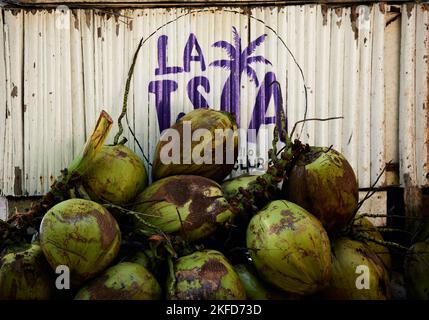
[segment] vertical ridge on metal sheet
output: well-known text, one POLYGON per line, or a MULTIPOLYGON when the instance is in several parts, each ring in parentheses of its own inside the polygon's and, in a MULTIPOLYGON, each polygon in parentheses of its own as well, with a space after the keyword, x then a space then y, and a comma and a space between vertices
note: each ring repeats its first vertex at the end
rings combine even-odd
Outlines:
MULTIPOLYGON (((313 5, 305 6, 306 16, 305 18, 306 22, 304 39, 302 40, 305 44, 306 51, 305 56, 304 70, 303 70, 307 88, 307 118, 314 118, 316 113, 316 91, 315 93, 316 85, 316 62, 317 56, 316 47, 317 31, 316 27, 317 23, 317 18, 316 14, 317 10, 317 6, 313 5)), ((304 124, 303 141, 308 143, 311 145, 315 145, 315 131, 314 122, 308 122, 304 124)))
POLYGON ((23 110, 22 98, 24 89, 22 76, 24 43, 23 45, 23 11, 13 10, 4 10, 5 43, 5 59, 7 84, 6 89, 6 98, 8 118, 6 119, 5 134, 5 154, 4 161, 6 168, 4 175, 5 183, 4 194, 22 195, 24 171, 23 154, 23 126, 22 122, 23 114, 23 110))
POLYGON ((83 84, 85 113, 84 115, 85 127, 85 136, 88 137, 95 126, 95 83, 95 54, 94 27, 95 19, 93 10, 78 10, 78 14, 80 25, 82 49, 82 69, 84 76, 83 84))
MULTIPOLYGON (((26 46, 24 53, 24 83, 26 89, 24 93, 24 157, 24 164, 26 171, 26 176, 23 188, 31 194, 44 192, 43 179, 36 179, 38 173, 37 168, 38 163, 44 160, 37 157, 41 155, 40 150, 43 146, 41 139, 33 139, 39 135, 38 123, 40 123, 38 117, 40 113, 40 107, 38 103, 39 95, 43 95, 42 90, 38 90, 39 84, 39 67, 38 45, 39 29, 39 13, 33 14, 26 13, 24 17, 25 21, 26 31, 24 35, 24 39, 26 46)), ((45 175, 41 171, 40 176, 45 175)))
MULTIPOLYGON (((370 113, 371 117, 370 122, 370 142, 371 146, 370 165, 370 181, 372 185, 377 179, 384 167, 386 162, 385 149, 389 147, 385 142, 386 123, 385 118, 385 93, 384 70, 385 53, 384 52, 384 34, 386 21, 385 20, 385 10, 386 8, 384 4, 375 4, 373 7, 374 17, 372 30, 373 30, 372 44, 371 81, 371 94, 370 101, 371 109, 370 113)), ((383 175, 375 187, 379 187, 385 184, 386 175, 383 175)))
POLYGON ((415 107, 415 59, 416 37, 415 32, 416 26, 415 5, 405 4, 402 7, 401 45, 400 76, 399 126, 399 135, 401 184, 407 186, 412 185, 416 185, 417 181, 416 160, 416 149, 415 140, 416 136, 415 107))
MULTIPOLYGON (((355 8, 348 7, 346 14, 347 17, 342 25, 344 27, 345 41, 344 64, 348 68, 344 70, 343 83, 343 99, 342 116, 345 118, 342 121, 343 126, 342 147, 342 151, 357 174, 359 164, 357 159, 358 153, 359 133, 356 121, 359 115, 358 105, 358 90, 357 85, 359 82, 359 55, 357 37, 355 8)), ((361 188, 363 185, 359 180, 361 188)))
POLYGON ((73 133, 72 135, 73 139, 73 158, 80 152, 86 140, 85 106, 84 101, 84 83, 85 81, 83 69, 83 64, 82 31, 80 21, 79 10, 72 10, 70 18, 70 40, 71 78, 70 88, 71 90, 72 115, 73 133))
POLYGON ((429 105, 429 70, 428 66, 429 48, 429 14, 427 5, 419 5, 416 14, 416 55, 415 59, 416 63, 416 91, 415 95, 416 99, 416 163, 417 185, 422 187, 429 185, 429 105))
POLYGON ((370 119, 371 115, 371 65, 372 43, 372 33, 371 29, 373 22, 374 11, 372 6, 358 6, 358 38, 360 58, 359 73, 359 102, 358 106, 359 110, 359 118, 358 122, 359 132, 359 139, 358 160, 359 166, 357 172, 360 185, 371 186, 370 172, 371 152, 370 119))
MULTIPOLYGON (((316 81, 316 101, 315 114, 316 118, 325 118, 329 117, 329 70, 331 61, 329 56, 330 48, 331 16, 328 11, 328 7, 324 5, 318 5, 317 16, 317 30, 318 34, 316 42, 316 81)), ((318 122, 317 120, 314 124, 315 128, 315 145, 322 146, 328 146, 328 134, 329 122, 318 122)))
MULTIPOLYGON (((145 76, 148 76, 141 70, 144 70, 144 64, 147 63, 150 58, 143 49, 140 49, 139 54, 136 61, 135 70, 132 81, 132 91, 129 93, 133 95, 134 125, 134 132, 140 145, 143 150, 139 150, 136 142, 134 148, 138 155, 143 159, 143 154, 149 159, 148 145, 149 135, 148 137, 149 119, 149 109, 147 89, 147 85, 145 81, 145 76)), ((149 25, 149 22, 144 23, 144 18, 147 14, 145 10, 129 11, 128 14, 132 19, 132 25, 129 26, 132 32, 132 35, 129 47, 131 54, 128 66, 128 69, 141 38, 147 38, 149 30, 144 27, 149 25)), ((149 165, 145 160, 144 163, 149 173, 150 167, 149 165)))
POLYGON ((3 9, 0 9, 0 196, 6 194, 5 188, 6 188, 5 170, 7 164, 5 158, 6 134, 6 122, 8 115, 7 102, 6 98, 7 84, 5 57, 5 26, 3 19, 3 15, 4 13, 3 9))
MULTIPOLYGON (((325 107, 329 110, 328 117, 335 117, 342 116, 343 83, 344 71, 344 33, 341 28, 344 17, 342 8, 337 8, 335 9, 330 9, 329 12, 331 19, 330 58, 331 60, 329 72, 329 92, 328 90, 329 98, 328 98, 330 104, 325 107)), ((341 145, 342 129, 342 120, 333 120, 328 123, 328 146, 333 145, 334 150, 342 151, 341 145)))
MULTIPOLYGON (((385 101, 385 139, 385 162, 391 161, 395 164, 399 164, 399 148, 398 144, 399 132, 399 80, 401 38, 401 13, 396 11, 394 6, 389 6, 385 14, 386 23, 384 41, 384 60, 385 101)), ((395 170, 389 170, 385 172, 385 185, 395 185, 399 184, 399 173, 395 170)))

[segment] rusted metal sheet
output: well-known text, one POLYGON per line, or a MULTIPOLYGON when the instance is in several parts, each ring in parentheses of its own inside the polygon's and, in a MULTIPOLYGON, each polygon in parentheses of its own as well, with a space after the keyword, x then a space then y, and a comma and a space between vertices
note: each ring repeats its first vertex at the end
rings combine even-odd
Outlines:
MULTIPOLYGON (((413 184, 427 184, 427 89, 427 12, 422 5, 389 6, 384 4, 335 8, 312 4, 284 6, 244 8, 144 9, 122 9, 109 14, 89 9, 67 10, 63 13, 53 10, 5 10, 0 55, 0 86, 6 88, 0 92, 0 129, 0 152, 1 194, 10 195, 18 194, 39 195, 47 191, 51 182, 76 154, 95 124, 99 111, 105 108, 115 119, 120 115, 127 72, 137 45, 142 36, 146 41, 138 57, 129 97, 128 116, 132 128, 150 162, 162 127, 175 121, 180 112, 187 112, 196 107, 228 108, 222 93, 234 91, 233 96, 241 107, 236 111, 242 129, 259 128, 258 140, 242 143, 240 150, 242 165, 237 168, 236 174, 246 170, 249 160, 251 165, 266 159, 274 125, 273 120, 278 110, 278 91, 267 85, 275 78, 280 82, 290 130, 295 122, 304 118, 344 116, 342 120, 311 122, 297 126, 294 135, 311 144, 333 146, 347 156, 358 176, 360 187, 367 188, 374 183, 386 162, 399 163, 401 182, 407 173, 413 184), (248 48, 254 58, 245 63, 253 69, 243 69, 238 76, 233 75, 226 62, 215 62, 237 58, 217 42, 224 41, 236 47, 240 37, 242 50, 248 48), (390 41, 401 36, 397 47, 390 41), (12 83, 18 84, 16 97, 12 83)), ((377 187, 395 184, 396 180, 388 175, 379 180, 377 187)), ((142 155, 127 127, 128 144, 142 155)))

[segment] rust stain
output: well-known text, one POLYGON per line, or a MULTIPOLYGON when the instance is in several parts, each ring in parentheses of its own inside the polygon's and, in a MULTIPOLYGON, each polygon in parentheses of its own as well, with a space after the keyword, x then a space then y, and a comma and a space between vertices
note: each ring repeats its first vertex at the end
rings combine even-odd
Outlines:
POLYGON ((128 26, 131 32, 133 29, 133 20, 131 20, 128 22, 128 26))
POLYGON ((342 8, 336 8, 335 11, 336 14, 338 19, 337 20, 336 24, 338 28, 341 27, 342 21, 342 8))
POLYGON ((12 98, 14 98, 18 96, 18 87, 14 84, 12 83, 13 86, 11 94, 12 98))
POLYGON ((353 31, 355 36, 355 40, 358 40, 359 31, 358 26, 358 17, 359 19, 358 7, 356 6, 352 6, 351 8, 351 12, 350 16, 351 22, 352 31, 353 31))
POLYGON ((71 10, 74 20, 74 26, 76 30, 80 30, 79 26, 79 22, 78 13, 76 10, 71 10))
POLYGON ((14 178, 15 176, 14 183, 14 194, 17 195, 22 195, 22 170, 20 167, 16 166, 15 165, 14 172, 14 178))
POLYGON ((87 28, 90 29, 91 25, 91 20, 92 18, 91 11, 87 10, 85 10, 85 20, 87 28))
POLYGON ((321 10, 323 18, 323 25, 327 25, 327 21, 328 17, 327 18, 328 12, 328 6, 326 5, 321 5, 321 10))
POLYGON ((412 3, 408 3, 406 4, 407 16, 409 20, 412 14, 413 9, 414 11, 414 3, 410 2, 412 3))
POLYGON ((381 13, 384 14, 386 13, 386 4, 384 2, 380 2, 382 3, 379 3, 379 8, 381 13))
POLYGON ((341 18, 342 16, 342 8, 337 8, 336 7, 335 12, 337 16, 337 17, 341 18))

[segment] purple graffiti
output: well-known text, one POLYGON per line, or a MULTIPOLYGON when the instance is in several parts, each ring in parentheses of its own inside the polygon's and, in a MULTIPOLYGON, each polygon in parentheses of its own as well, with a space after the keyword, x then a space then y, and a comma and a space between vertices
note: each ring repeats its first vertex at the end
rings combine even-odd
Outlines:
POLYGON ((200 62, 201 66, 201 71, 205 71, 206 67, 204 58, 201 47, 200 46, 195 35, 192 32, 189 37, 184 50, 183 61, 184 71, 186 72, 190 72, 190 66, 191 61, 200 62), (192 53, 194 49, 196 50, 197 54, 198 55, 193 56, 192 53))
POLYGON ((158 119, 159 127, 161 132, 165 129, 169 128, 171 124, 171 93, 177 90, 178 86, 177 82, 170 80, 158 80, 156 81, 151 81, 149 84, 149 92, 155 94, 155 101, 158 119))
POLYGON ((167 52, 168 40, 168 36, 164 35, 163 35, 159 37, 157 49, 158 49, 158 68, 155 69, 155 74, 158 75, 162 75, 183 72, 183 68, 177 66, 169 67, 167 65, 167 52))
POLYGON ((262 84, 258 91, 255 103, 251 120, 249 125, 249 129, 255 129, 253 130, 249 130, 249 134, 248 139, 251 142, 255 142, 259 129, 262 124, 271 124, 276 123, 277 119, 277 125, 279 129, 279 135, 281 138, 281 121, 280 114, 282 106, 280 102, 280 93, 279 89, 277 85, 272 85, 273 82, 276 81, 276 75, 272 72, 268 72, 265 76, 262 84), (274 98, 274 104, 275 108, 276 116, 271 117, 267 117, 266 114, 268 107, 272 97, 274 98))
POLYGON ((233 113, 236 117, 238 125, 239 123, 239 118, 241 83, 241 76, 243 72, 246 72, 249 78, 254 81, 256 88, 260 85, 255 70, 250 65, 254 63, 262 63, 271 65, 271 62, 262 56, 252 56, 257 47, 261 45, 264 42, 267 35, 265 34, 252 41, 243 51, 242 49, 241 38, 235 27, 233 27, 233 31, 234 45, 226 41, 217 41, 211 46, 215 47, 219 47, 225 50, 231 60, 217 60, 211 63, 210 66, 221 67, 229 70, 230 74, 225 83, 222 91, 221 100, 221 110, 233 113))
MULTIPOLYGON (((220 105, 220 109, 234 114, 240 128, 240 103, 241 79, 244 72, 258 90, 249 126, 249 141, 255 142, 261 125, 276 123, 281 131, 280 116, 267 116, 267 111, 269 104, 273 99, 276 115, 280 115, 281 98, 278 86, 272 84, 276 79, 275 72, 267 72, 261 84, 256 72, 252 65, 258 63, 266 65, 272 65, 270 61, 261 55, 253 55, 257 48, 263 44, 267 36, 265 33, 249 43, 247 47, 242 48, 242 40, 236 28, 232 27, 232 33, 233 41, 229 42, 223 40, 213 43, 211 47, 220 48, 226 51, 228 59, 215 60, 208 65, 228 70, 229 74, 222 88, 220 105)), ((167 56, 168 48, 168 36, 162 34, 158 39, 158 65, 155 71, 155 76, 160 76, 181 73, 190 73, 192 68, 199 68, 200 73, 206 71, 206 64, 202 49, 195 34, 191 32, 183 49, 183 66, 168 66, 167 56)), ((159 126, 161 132, 171 126, 171 103, 173 95, 178 90, 179 84, 172 79, 161 79, 149 82, 149 92, 154 94, 159 126)), ((206 97, 212 92, 209 78, 202 75, 197 75, 189 80, 186 86, 186 93, 194 109, 210 107, 206 97)), ((181 111, 176 121, 183 115, 181 111)))
POLYGON ((203 96, 198 90, 198 87, 202 87, 206 93, 210 93, 210 83, 208 78, 201 76, 199 77, 195 77, 188 82, 187 89, 188 96, 195 109, 202 108, 209 108, 209 106, 206 100, 203 96))

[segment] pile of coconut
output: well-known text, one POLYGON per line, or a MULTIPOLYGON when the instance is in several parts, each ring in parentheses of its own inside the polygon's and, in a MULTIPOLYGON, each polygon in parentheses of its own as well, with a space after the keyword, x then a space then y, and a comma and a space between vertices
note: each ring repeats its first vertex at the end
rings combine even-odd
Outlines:
MULTIPOLYGON (((204 143, 190 142, 191 154, 211 150, 212 164, 189 162, 184 151, 179 154, 179 163, 164 163, 162 156, 169 141, 161 138, 150 165, 116 137, 114 145, 103 145, 112 122, 109 116, 103 112, 93 134, 78 157, 58 178, 47 195, 27 212, 15 214, 8 222, 0 225, 0 299, 240 299, 301 299, 310 297, 324 299, 390 299, 391 258, 387 242, 377 228, 363 215, 358 215, 358 185, 355 173, 344 156, 332 148, 307 146, 297 140, 291 141, 285 131, 276 127, 268 168, 264 174, 241 176, 225 180, 231 174, 238 152, 237 126, 233 116, 225 112, 201 108, 188 113, 172 126, 185 143, 183 125, 190 122, 192 133, 202 128, 211 133, 218 129, 231 130, 234 136, 233 143, 208 139, 204 143), (224 142, 223 151, 231 151, 235 161, 225 163, 214 162, 215 148, 224 142), (152 173, 152 184, 148 185, 149 165, 152 173), (284 148, 277 150, 278 140, 284 141, 284 148)), ((427 230, 408 252, 405 268, 410 297, 427 299, 429 295, 429 235, 427 230)))

